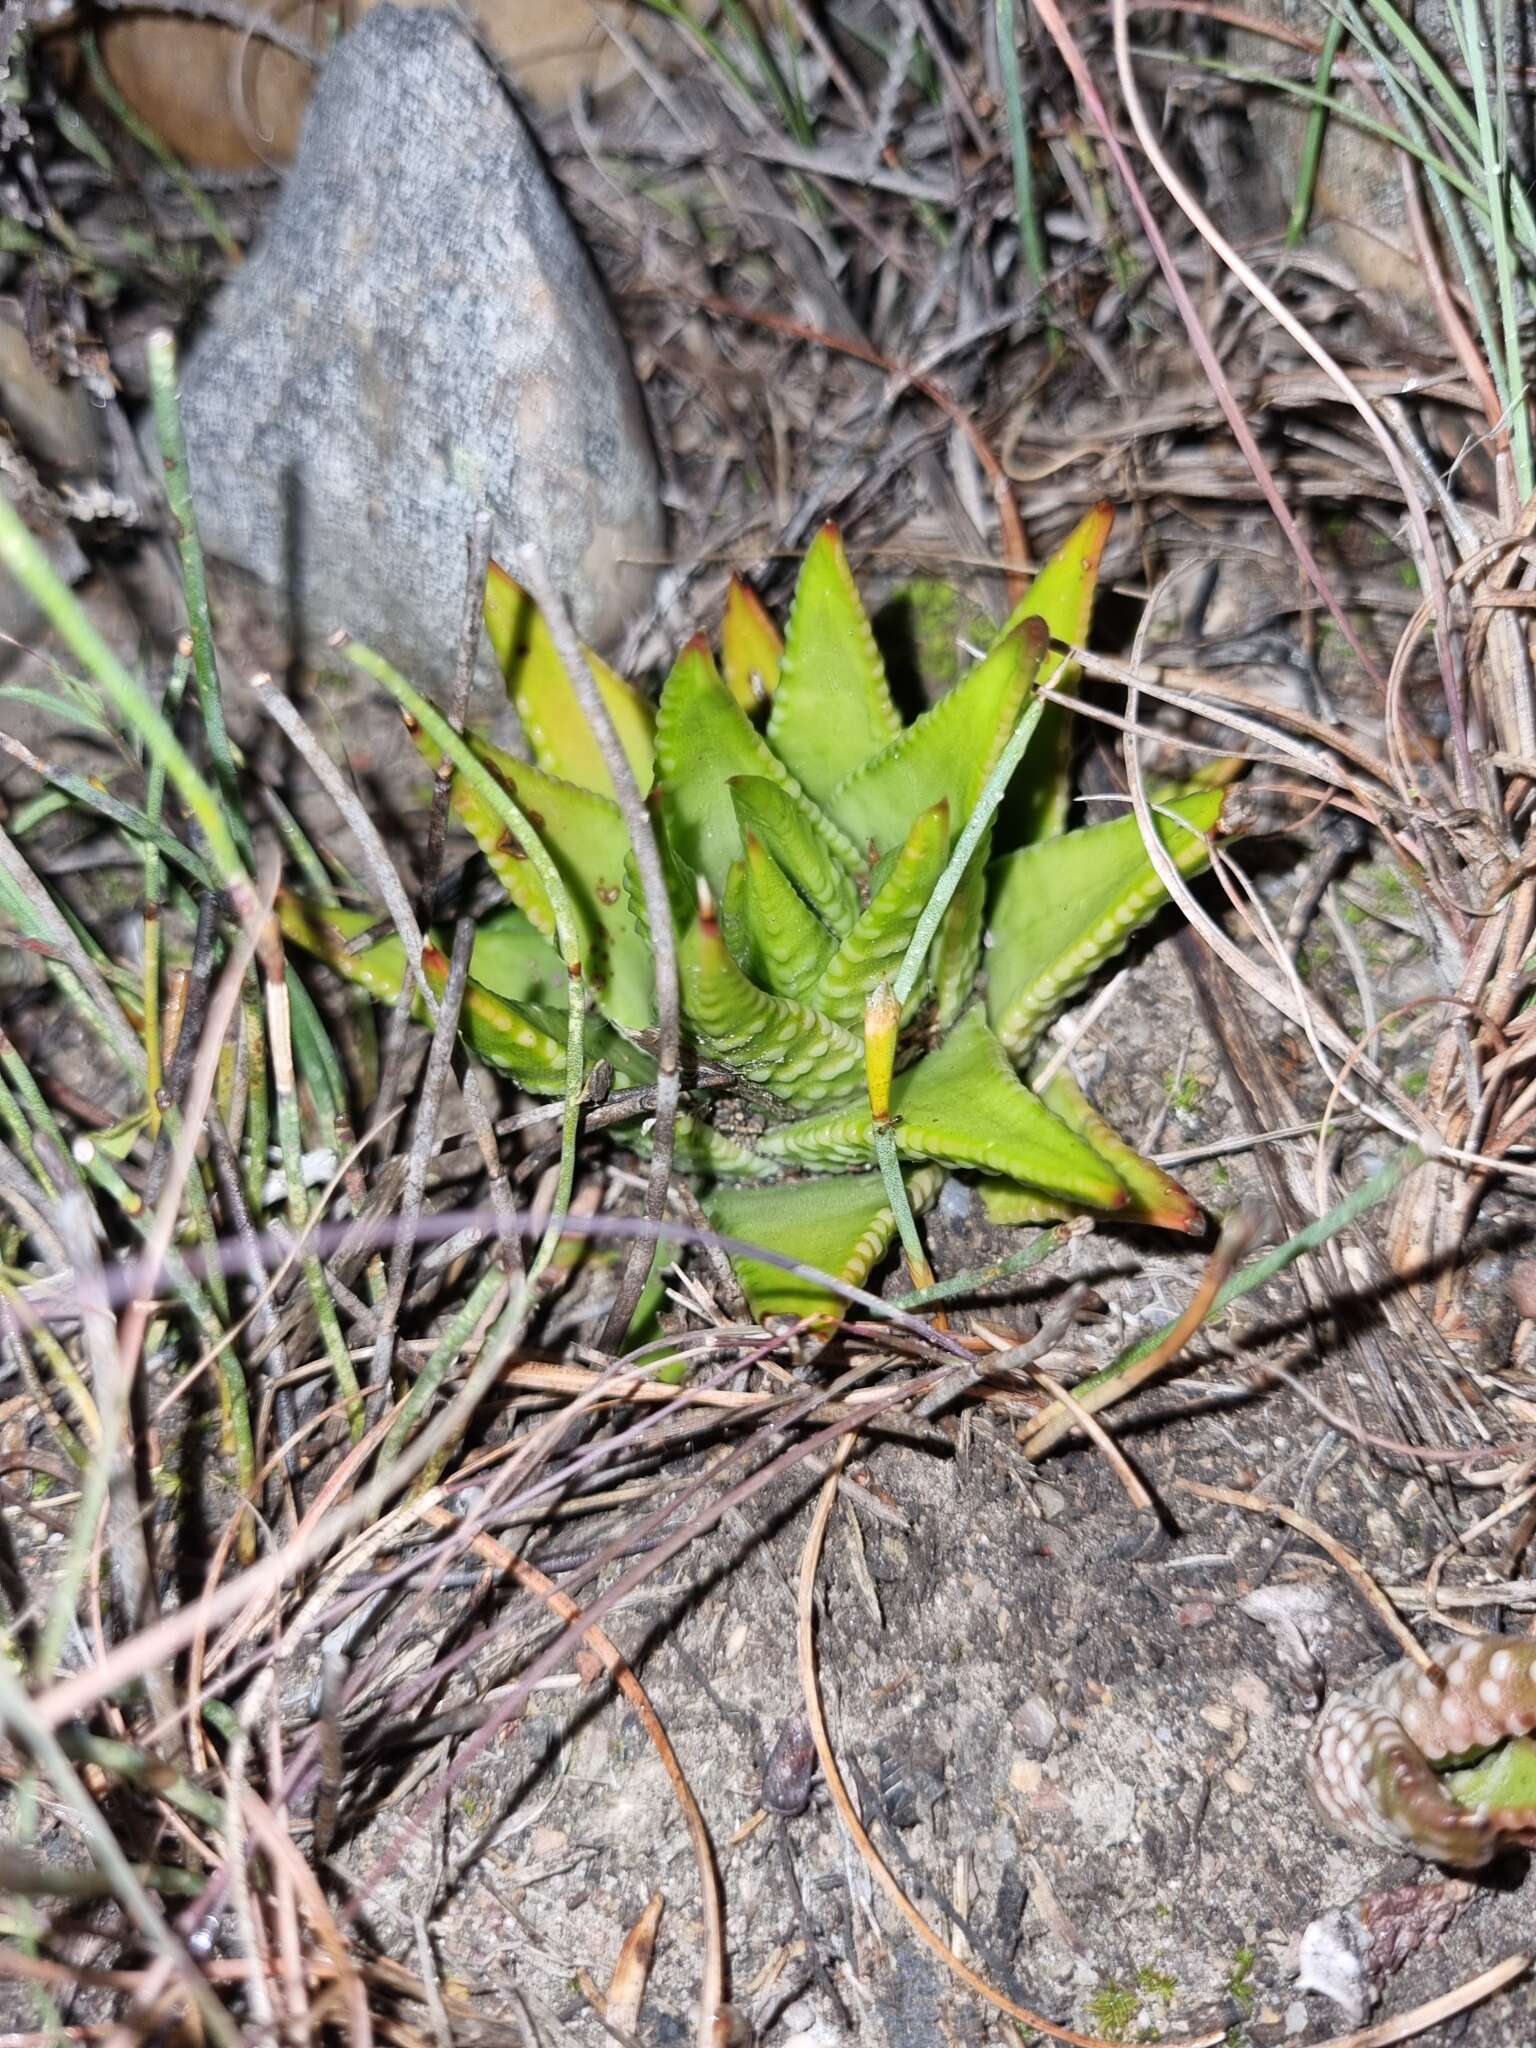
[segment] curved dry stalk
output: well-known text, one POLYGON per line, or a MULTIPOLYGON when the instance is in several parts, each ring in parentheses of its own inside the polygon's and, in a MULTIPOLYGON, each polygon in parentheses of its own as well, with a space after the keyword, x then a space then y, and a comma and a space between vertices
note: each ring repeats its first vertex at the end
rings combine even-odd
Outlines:
POLYGON ((273 1867, 282 1872, 303 1905, 305 1913, 331 1963, 343 1995, 352 2048, 372 2048, 373 2030, 364 1980, 347 1951, 345 1940, 312 1866, 298 1850, 289 1833, 258 1795, 246 1787, 242 1800, 243 1814, 250 1835, 272 1859, 273 1867))
POLYGON ((1375 678, 1377 672, 1345 607, 1339 601, 1283 496, 1232 388, 1149 202, 1133 172, 1130 161, 1081 51, 1055 0, 1036 0, 1038 13, 1059 50, 1123 182, 1198 359, 1230 429, 1264 497, 1304 571, 1364 669, 1375 678))
POLYGON ((1321 2048, 1388 2048, 1428 2030, 1505 1989, 1529 1969, 1530 1957, 1516 1952, 1452 1990, 1394 2018, 1384 2020, 1321 2044, 1321 2048))
MULTIPOLYGON (((802 1556, 797 1596, 797 1640, 799 1671, 806 1710, 823 1776, 840 1819, 869 1872, 918 1939, 982 2000, 1022 2025, 1076 2048, 1111 2048, 1101 2037, 1086 2035, 1060 2025, 1019 2004, 992 1985, 948 1946, 911 1903, 866 1831, 844 1785, 822 1711, 815 1650, 815 1584, 826 1531, 842 1474, 857 1439, 850 1436, 840 1445, 819 1494, 802 1556)), ((1167 2044, 1167 2048, 1212 2048, 1225 2037, 1219 2030, 1199 2037, 1167 2044)))
POLYGON ((1125 1492, 1132 1508, 1139 1512, 1156 1512, 1152 1494, 1135 1470, 1125 1453, 1088 1407, 1069 1389, 1056 1383, 1045 1373, 1033 1368, 1030 1374, 1040 1388, 1053 1396, 1065 1414, 1065 1427, 1077 1426, 1106 1460, 1125 1492))
MULTIPOLYGON (((1151 166, 1174 201, 1226 267, 1334 385, 1343 401, 1356 412, 1382 451, 1402 494, 1435 611, 1435 635, 1456 762, 1458 791, 1463 804, 1474 804, 1477 792, 1467 734, 1465 708, 1449 635, 1449 609, 1443 570, 1421 498, 1401 452, 1377 412, 1332 355, 1290 311, 1218 229, 1165 154, 1147 116, 1130 58, 1127 0, 1110 0, 1116 65, 1126 109, 1151 166)), ((1369 674, 1373 664, 1356 648, 1369 674)))
POLYGON ((1073 1395, 1051 1384, 1056 1401, 1019 1432, 1019 1444, 1032 1462, 1043 1456, 1076 1426, 1087 1427, 1087 1420, 1095 1411, 1123 1399, 1160 1373, 1186 1346, 1205 1321, 1232 1270, 1254 1240, 1255 1220, 1241 1209, 1226 1226, 1186 1309, 1152 1351, 1114 1378, 1104 1380, 1073 1395))
MULTIPOLYGON (((698 2048, 713 2048, 716 2021, 724 2001, 725 1937, 718 1874, 706 1823, 672 1745, 646 1691, 609 1636, 595 1624, 584 1631, 583 1638, 638 1715, 670 1781, 689 1834, 699 1883, 703 1948, 697 2036, 698 2048)), ((538 1595, 561 1620, 571 1624, 581 1619, 581 1609, 535 1567, 521 1559, 489 1534, 475 1535, 470 1546, 483 1561, 514 1578, 521 1587, 538 1595)), ((420 1518, 436 1529, 452 1532, 458 1525, 457 1518, 437 1507, 424 1511, 420 1518)))
POLYGON ((1250 1493, 1181 1478, 1174 1481, 1175 1487, 1202 1499, 1254 1513, 1273 1516, 1312 1541, 1338 1565, 1407 1656, 1425 1674, 1441 1685, 1446 1681, 1443 1670, 1402 1621, 1389 1599, 1362 1565, 1335 1537, 1314 1520, 1285 1505, 1250 1493))

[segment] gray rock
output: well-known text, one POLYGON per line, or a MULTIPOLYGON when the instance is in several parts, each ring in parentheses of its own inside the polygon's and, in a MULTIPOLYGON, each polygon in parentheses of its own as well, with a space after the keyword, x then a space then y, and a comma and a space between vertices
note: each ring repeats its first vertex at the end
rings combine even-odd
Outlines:
POLYGON ((524 123, 491 68, 449 15, 380 5, 336 46, 309 110, 298 155, 261 247, 224 290, 183 368, 182 406, 205 547, 283 593, 297 644, 313 654, 338 626, 372 642, 423 683, 441 687, 451 673, 470 527, 479 504, 491 506, 498 555, 535 540, 589 638, 608 643, 648 600, 662 535, 657 473, 633 371, 601 286, 524 123))

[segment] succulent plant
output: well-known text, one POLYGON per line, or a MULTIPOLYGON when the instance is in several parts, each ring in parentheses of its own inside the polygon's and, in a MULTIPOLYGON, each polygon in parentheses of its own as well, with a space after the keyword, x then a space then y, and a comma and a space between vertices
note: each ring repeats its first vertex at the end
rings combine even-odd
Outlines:
MULTIPOLYGON (((674 916, 684 1030, 695 1057, 729 1076, 681 1117, 675 1155, 720 1231, 859 1283, 890 1246, 895 1220, 874 1159, 874 1119, 866 1077, 865 1004, 894 980, 978 804, 994 804, 903 1003, 890 1120, 914 1209, 933 1199, 947 1170, 976 1175, 993 1220, 1028 1223, 1087 1211, 1172 1229, 1199 1229, 1201 1213, 1184 1190, 1115 1135, 1063 1068, 1036 1093, 1023 1078, 1053 1017, 1167 900, 1133 815, 1066 831, 1068 715, 1047 693, 1070 676, 1050 641, 1084 644, 1110 511, 1100 506, 1073 531, 976 665, 912 723, 903 721, 836 529, 825 527, 805 556, 783 640, 752 591, 737 579, 726 602, 718 664, 702 637, 683 648, 655 704, 594 656, 590 665, 653 820, 674 916), (1037 697, 1041 708, 1019 773, 998 799, 998 763, 1037 697)), ((491 570, 486 623, 533 756, 524 762, 469 734, 475 756, 505 786, 568 886, 592 1002, 587 1055, 609 1059, 621 1085, 653 1078, 654 962, 624 820, 598 746, 537 607, 498 567, 491 570)), ((458 774, 451 804, 510 900, 478 929, 460 1028, 476 1052, 529 1091, 557 1094, 565 1087, 565 966, 553 946, 554 908, 533 863, 484 794, 458 774)), ((406 968, 399 939, 348 949, 375 915, 287 899, 281 909, 287 933, 382 998, 398 996, 406 968)), ((1155 828, 1184 874, 1203 866, 1224 805, 1219 787, 1160 793, 1155 828)), ((826 1294, 773 1266, 741 1258, 737 1270, 758 1314, 826 1308, 826 1294)), ((422 964, 440 986, 448 963, 434 940, 422 964)), ((442 757, 419 726, 414 736, 434 768, 442 757)))

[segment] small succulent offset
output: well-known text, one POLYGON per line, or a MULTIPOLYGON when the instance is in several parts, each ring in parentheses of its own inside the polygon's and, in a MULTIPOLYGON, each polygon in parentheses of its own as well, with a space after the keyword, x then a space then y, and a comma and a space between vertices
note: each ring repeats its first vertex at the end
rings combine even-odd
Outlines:
MULTIPOLYGON (((1081 521, 973 668, 911 724, 903 721, 836 529, 827 526, 807 551, 783 638, 744 582, 731 584, 718 663, 701 637, 680 654, 654 705, 594 656, 592 671, 654 823, 674 918, 684 1030, 695 1058, 728 1081, 699 1094, 680 1121, 675 1154, 718 1230, 858 1284, 886 1252, 896 1225, 874 1158, 874 1114, 866 1078, 866 1005, 895 978, 961 837, 1034 697, 1071 678, 1052 642, 1084 644, 1110 512, 1102 506, 1081 521)), ((1056 1014, 1167 900, 1132 814, 1068 832, 1068 712, 1047 699, 1017 775, 975 846, 902 1007, 889 1117, 914 1210, 933 1200, 947 1169, 976 1176, 993 1220, 1026 1223, 1091 1212, 1171 1229, 1200 1229, 1197 1205, 1099 1118, 1063 1066, 1037 1093, 1022 1078, 1056 1014)), ((587 1052, 609 1060, 621 1085, 653 1078, 654 962, 626 827, 599 749, 537 607, 496 567, 486 595, 486 622, 534 759, 525 763, 470 734, 476 758, 502 781, 569 889, 593 1002, 587 1052)), ((510 900, 478 930, 460 1028, 475 1051, 533 1093, 565 1087, 565 967, 553 946, 554 908, 533 863, 481 791, 457 775, 451 803, 510 900)), ((375 915, 285 899, 287 933, 384 998, 400 993, 405 965, 398 939, 349 950, 375 915)), ((1223 818, 1219 787, 1160 793, 1155 828, 1179 871, 1198 871, 1223 818)), ((742 1258, 737 1271, 757 1314, 825 1310, 827 1295, 777 1267, 742 1258)), ((433 941, 423 967, 440 986, 448 963, 433 941)), ((441 755, 419 727, 414 736, 434 768, 441 755)))
POLYGON ((1332 1698, 1314 1727, 1307 1760, 1308 1787, 1325 1818, 1342 1834, 1453 1867, 1482 1868, 1509 1846, 1536 1846, 1536 1644, 1528 1638, 1494 1635, 1460 1642, 1447 1650, 1438 1676, 1406 1658, 1380 1671, 1359 1692, 1332 1698))

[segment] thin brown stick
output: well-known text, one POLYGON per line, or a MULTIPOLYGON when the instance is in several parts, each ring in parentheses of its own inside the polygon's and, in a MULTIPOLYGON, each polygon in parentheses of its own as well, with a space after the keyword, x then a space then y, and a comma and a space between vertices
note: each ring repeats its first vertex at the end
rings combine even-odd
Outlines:
POLYGON ((1069 1423, 1078 1426, 1100 1452, 1121 1484, 1133 1508, 1140 1512, 1156 1512, 1152 1495, 1118 1444, 1088 1408, 1068 1389, 1037 1370, 1030 1374, 1044 1390, 1055 1395, 1057 1403, 1065 1410, 1069 1423))
POLYGON ((1392 2044, 1412 2038, 1505 1989, 1528 1970, 1531 1958, 1517 1952, 1457 1987, 1395 2018, 1384 2020, 1321 2044, 1319 2048, 1390 2048, 1392 2044))
MULTIPOLYGON (((857 1439, 849 1437, 840 1445, 818 1497, 801 1562, 797 1606, 798 1664, 806 1711, 824 1779, 839 1816, 869 1872, 919 1940, 977 1995, 1016 2022, 1076 2048, 1109 2048, 1101 2038, 1078 2033, 1025 2008, 994 1987, 955 1953, 918 1913, 874 1845, 848 1795, 829 1736, 822 1709, 815 1653, 815 1583, 826 1532, 841 1475, 857 1439)), ((1187 2041, 1167 2044, 1167 2048, 1212 2048, 1224 2038, 1220 2030, 1187 2041)))
MULTIPOLYGON (((716 2038, 716 2022, 724 2002, 725 1936, 718 1875, 707 1825, 664 1728, 644 1688, 608 1635, 594 1624, 584 1629, 583 1638, 638 1715, 671 1783, 688 1830, 698 1878, 703 1926, 703 1950, 697 2034, 698 2048, 711 2048, 716 2038)), ((535 1592, 567 1625, 580 1619, 582 1610, 537 1569, 487 1534, 476 1535, 470 1546, 482 1560, 514 1578, 525 1590, 535 1592)), ((450 1532, 457 1527, 456 1518, 440 1508, 425 1509, 420 1518, 436 1529, 450 1532)))
POLYGON ((1255 1219, 1242 1209, 1227 1224, 1184 1313, 1152 1352, 1117 1376, 1085 1389, 1074 1399, 1058 1386, 1056 1401, 1019 1432, 1019 1443, 1032 1462, 1054 1447, 1084 1416, 1124 1399, 1163 1371, 1179 1354, 1203 1324, 1220 1289, 1252 1241, 1256 1227, 1255 1219))
POLYGON ((1385 1594, 1362 1565, 1335 1537, 1313 1520, 1286 1505, 1249 1493, 1181 1478, 1174 1481, 1175 1487, 1205 1500, 1258 1514, 1271 1515, 1311 1540, 1333 1560, 1357 1588, 1361 1596, 1404 1650, 1404 1654, 1437 1684, 1445 1683, 1445 1672, 1431 1654, 1416 1640, 1385 1594))

